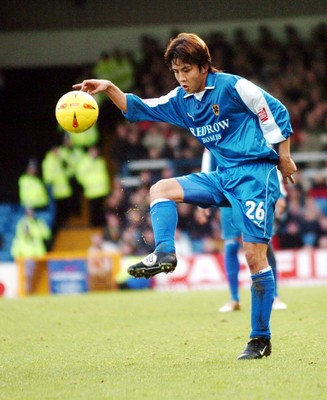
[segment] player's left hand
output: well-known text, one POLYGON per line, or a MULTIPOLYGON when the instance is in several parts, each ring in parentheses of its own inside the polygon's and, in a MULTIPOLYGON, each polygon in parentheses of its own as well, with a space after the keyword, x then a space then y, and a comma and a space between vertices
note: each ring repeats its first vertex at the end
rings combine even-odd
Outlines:
POLYGON ((278 168, 282 174, 283 178, 283 181, 286 185, 289 182, 293 184, 295 183, 295 179, 294 179, 293 175, 297 170, 297 168, 293 160, 289 157, 290 158, 280 158, 279 161, 278 168))

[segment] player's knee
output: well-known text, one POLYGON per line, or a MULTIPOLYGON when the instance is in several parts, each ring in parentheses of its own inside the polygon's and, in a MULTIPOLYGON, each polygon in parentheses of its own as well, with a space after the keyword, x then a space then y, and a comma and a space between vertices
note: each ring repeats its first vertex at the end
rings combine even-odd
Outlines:
POLYGON ((251 273, 256 273, 264 268, 268 266, 267 262, 266 251, 267 253, 266 247, 258 248, 258 246, 252 245, 252 246, 247 245, 244 247, 244 251, 247 262, 251 273))
POLYGON ((165 192, 164 187, 165 189, 164 180, 159 180, 159 181, 152 185, 150 189, 150 200, 153 201, 159 198, 161 198, 165 197, 165 192))
POLYGON ((250 271, 252 274, 257 272, 263 268, 265 267, 265 262, 264 257, 262 257, 260 253, 254 248, 250 248, 245 250, 245 255, 250 271))
POLYGON ((254 270, 257 264, 257 255, 254 249, 245 249, 244 253, 247 261, 247 263, 251 272, 254 270))
POLYGON ((176 179, 172 178, 164 179, 158 181, 158 182, 151 186, 150 191, 150 201, 152 202, 158 199, 165 199, 177 202, 183 201, 184 195, 183 189, 176 179))

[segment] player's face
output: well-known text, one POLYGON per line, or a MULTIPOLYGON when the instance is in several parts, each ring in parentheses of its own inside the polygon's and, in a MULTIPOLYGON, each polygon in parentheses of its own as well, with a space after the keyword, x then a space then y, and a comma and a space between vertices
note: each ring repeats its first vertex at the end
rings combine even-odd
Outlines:
POLYGON ((203 91, 205 87, 206 78, 208 73, 207 72, 207 67, 203 67, 199 68, 197 65, 184 63, 178 59, 173 61, 172 60, 171 68, 177 81, 178 81, 181 87, 188 93, 197 93, 203 91))

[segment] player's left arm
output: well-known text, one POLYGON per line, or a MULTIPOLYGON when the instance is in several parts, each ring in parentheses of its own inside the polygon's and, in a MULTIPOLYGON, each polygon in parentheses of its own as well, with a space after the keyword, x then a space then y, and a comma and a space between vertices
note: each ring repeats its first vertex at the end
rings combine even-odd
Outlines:
POLYGON ((293 132, 291 127, 289 114, 286 108, 280 101, 261 89, 253 83, 243 78, 237 81, 235 88, 241 98, 250 111, 257 116, 261 130, 265 139, 268 144, 278 144, 279 161, 278 168, 282 174, 284 183, 288 185, 288 181, 296 183, 292 175, 297 169, 295 164, 291 157, 290 150, 290 137, 293 132))
POLYGON ((279 157, 278 169, 279 169, 283 177, 283 182, 288 185, 288 179, 292 184, 293 182, 294 185, 295 181, 292 175, 297 171, 297 168, 294 162, 291 157, 290 150, 290 137, 285 140, 284 141, 279 143, 278 149, 279 157))

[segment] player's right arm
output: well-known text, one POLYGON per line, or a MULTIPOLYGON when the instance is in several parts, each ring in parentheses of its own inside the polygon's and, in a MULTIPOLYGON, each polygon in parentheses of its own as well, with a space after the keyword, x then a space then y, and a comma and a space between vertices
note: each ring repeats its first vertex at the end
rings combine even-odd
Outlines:
POLYGON ((138 96, 131 93, 125 94, 115 85, 109 80, 87 79, 80 83, 73 85, 73 89, 79 89, 92 95, 102 92, 106 93, 116 106, 122 111, 125 118, 131 122, 148 121, 161 122, 165 122, 188 129, 178 109, 184 106, 180 103, 176 99, 178 95, 178 88, 176 88, 165 95, 158 98, 142 99, 138 96))
POLYGON ((106 93, 113 103, 122 111, 126 113, 127 111, 127 105, 126 94, 123 92, 115 85, 110 81, 106 80, 92 79, 88 79, 90 80, 85 80, 81 83, 73 85, 73 88, 77 90, 81 90, 90 94, 93 95, 103 92, 106 93))

